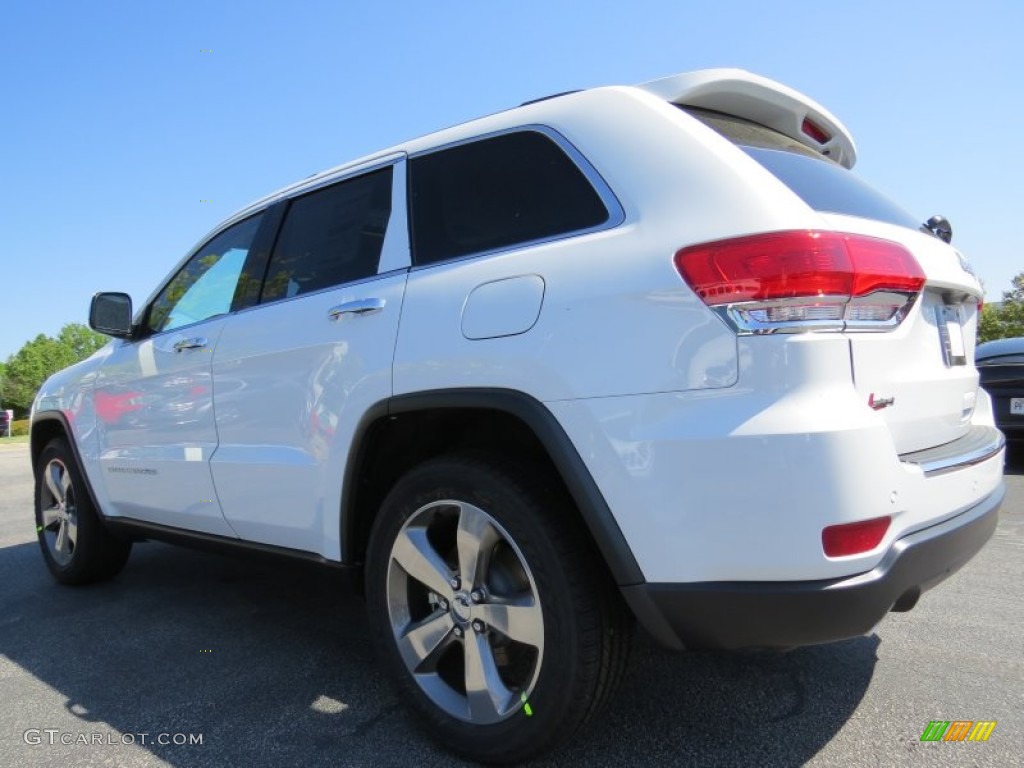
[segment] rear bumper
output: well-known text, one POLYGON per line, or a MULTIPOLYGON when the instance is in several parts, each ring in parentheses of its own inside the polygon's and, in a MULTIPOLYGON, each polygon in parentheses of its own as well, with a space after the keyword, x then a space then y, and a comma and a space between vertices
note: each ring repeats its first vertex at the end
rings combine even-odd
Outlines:
POLYGON ((877 566, 865 573, 840 579, 788 582, 647 583, 621 588, 624 596, 640 622, 660 643, 672 648, 787 648, 835 641, 868 633, 890 610, 910 610, 922 593, 954 573, 980 550, 994 532, 1005 491, 1002 484, 981 502, 953 518, 897 539, 877 566))
POLYGON ((900 460, 905 463, 918 466, 926 477, 956 471, 988 461, 1003 451, 1005 444, 1004 436, 998 429, 989 425, 974 425, 964 436, 949 443, 929 449, 901 455, 900 460))

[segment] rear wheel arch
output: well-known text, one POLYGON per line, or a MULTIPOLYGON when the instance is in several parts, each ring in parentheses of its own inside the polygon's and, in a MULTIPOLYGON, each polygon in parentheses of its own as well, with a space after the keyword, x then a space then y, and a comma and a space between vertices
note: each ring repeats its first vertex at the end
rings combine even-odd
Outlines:
POLYGON ((554 415, 537 399, 519 391, 493 388, 476 388, 427 391, 393 397, 368 410, 357 428, 345 471, 341 516, 342 561, 351 564, 363 562, 370 531, 377 510, 392 485, 413 466, 440 455, 469 448, 485 451, 516 449, 511 459, 532 463, 548 472, 570 497, 597 551, 602 557, 613 580, 620 586, 643 582, 643 575, 615 518, 580 455, 554 415))

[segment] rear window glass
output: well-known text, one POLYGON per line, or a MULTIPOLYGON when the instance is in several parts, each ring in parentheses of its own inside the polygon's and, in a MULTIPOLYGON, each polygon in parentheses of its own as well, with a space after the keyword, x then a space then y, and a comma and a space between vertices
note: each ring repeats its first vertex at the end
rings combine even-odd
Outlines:
POLYGON ((815 159, 784 151, 750 147, 740 147, 787 186, 811 207, 818 211, 850 215, 884 222, 915 229, 920 229, 920 222, 900 207, 848 170, 831 161, 815 159))
POLYGON ((736 117, 710 111, 686 107, 685 111, 735 143, 781 181, 816 211, 857 216, 919 230, 921 224, 916 218, 847 169, 795 140, 767 127, 736 117))
POLYGON ((416 264, 428 264, 455 257, 519 245, 596 227, 610 218, 601 198, 577 165, 553 140, 536 131, 521 131, 472 142, 411 159, 410 170, 414 256, 416 264))

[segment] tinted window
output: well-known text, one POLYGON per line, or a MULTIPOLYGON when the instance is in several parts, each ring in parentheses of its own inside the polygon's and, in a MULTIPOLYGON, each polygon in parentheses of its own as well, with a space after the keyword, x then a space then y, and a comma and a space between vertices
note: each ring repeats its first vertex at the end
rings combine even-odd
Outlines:
POLYGON ((741 147, 815 210, 850 215, 867 218, 916 229, 920 228, 920 223, 903 209, 848 170, 831 161, 815 159, 784 151, 750 147, 741 147))
POLYGON ((691 107, 680 107, 685 111, 739 146, 786 185, 814 210, 868 218, 915 229, 920 229, 920 222, 896 204, 845 168, 792 138, 765 126, 730 115, 691 107))
POLYGON ((605 222, 610 216, 599 196, 575 163, 548 137, 532 130, 491 137, 412 159, 410 166, 414 257, 417 264, 427 264, 454 257, 501 248, 595 227, 605 222))
POLYGON ((745 147, 759 147, 771 149, 782 149, 817 159, 823 159, 822 155, 800 142, 772 129, 754 122, 723 113, 686 106, 677 105, 680 109, 701 121, 736 144, 745 147))
POLYGON ((161 292, 150 308, 147 325, 151 332, 162 332, 229 312, 249 249, 256 234, 262 213, 230 227, 203 246, 174 277, 161 292))
POLYGON ((388 167, 316 191, 294 200, 286 212, 281 231, 272 253, 261 300, 265 302, 315 291, 376 274, 391 210, 392 168, 388 167))

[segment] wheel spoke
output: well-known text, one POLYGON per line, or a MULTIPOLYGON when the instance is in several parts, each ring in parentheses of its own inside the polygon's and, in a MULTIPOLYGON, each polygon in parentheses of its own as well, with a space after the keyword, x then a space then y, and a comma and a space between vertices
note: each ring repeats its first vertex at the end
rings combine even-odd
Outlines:
POLYGON ((465 586, 478 586, 484 582, 492 549, 500 539, 500 535, 491 524, 487 515, 479 509, 471 505, 461 504, 457 536, 457 544, 460 575, 465 586))
POLYGON ((387 609, 394 645, 413 680, 434 705, 456 719, 476 725, 492 725, 515 715, 521 695, 530 696, 544 662, 544 621, 540 593, 523 553, 499 520, 467 500, 446 495, 415 510, 392 539, 386 586, 387 609))
POLYGON ((491 648, 485 635, 471 632, 464 638, 465 685, 470 717, 474 723, 489 723, 500 719, 509 708, 513 695, 500 678, 491 648))
POLYGON ((531 596, 508 602, 492 601, 480 607, 483 613, 483 618, 488 626, 517 642, 536 647, 542 647, 543 639, 543 623, 541 611, 535 600, 531 596))
POLYGON ((77 544, 77 524, 72 519, 68 518, 66 525, 66 536, 70 544, 70 549, 72 552, 77 544))
POLYGON ((50 507, 42 510, 43 527, 49 531, 54 525, 59 523, 65 516, 62 510, 58 507, 50 507))
POLYGON ((63 555, 68 553, 68 522, 66 519, 62 519, 57 534, 54 549, 59 553, 63 555))
POLYGON ((453 620, 447 612, 441 613, 436 612, 421 621, 410 625, 406 632, 397 638, 398 649, 408 669, 414 673, 434 672, 439 659, 452 641, 453 620))
POLYGON ((66 498, 63 481, 64 477, 67 473, 62 471, 63 467, 54 460, 47 467, 45 471, 45 483, 54 501, 58 504, 63 504, 66 498))
POLYGON ((411 527, 399 534, 392 549, 392 557, 408 575, 439 595, 451 595, 452 590, 449 581, 449 569, 427 538, 425 528, 411 527))

